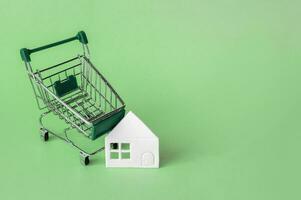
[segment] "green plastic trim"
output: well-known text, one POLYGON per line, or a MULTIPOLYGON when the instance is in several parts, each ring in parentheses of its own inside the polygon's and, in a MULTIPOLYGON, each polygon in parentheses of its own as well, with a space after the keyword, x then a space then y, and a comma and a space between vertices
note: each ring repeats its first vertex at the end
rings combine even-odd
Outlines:
POLYGON ((30 50, 26 48, 22 48, 21 50, 20 48, 20 53, 21 57, 24 62, 30 62, 31 61, 30 56, 30 50))
POLYGON ((88 44, 88 40, 86 35, 84 31, 79 31, 77 35, 77 39, 83 44, 88 44))
POLYGON ((103 135, 114 128, 121 120, 124 116, 125 114, 125 110, 123 107, 121 110, 107 118, 100 121, 94 124, 93 125, 90 136, 91 139, 94 140, 99 137, 103 135))
POLYGON ((20 53, 21 57, 24 62, 30 62, 31 60, 30 55, 33 53, 46 49, 56 46, 64 44, 72 41, 77 40, 83 44, 88 44, 88 40, 86 35, 84 31, 79 31, 76 36, 70 38, 46 45, 32 49, 30 49, 24 48, 20 49, 20 53))
POLYGON ((54 86, 57 96, 61 97, 74 91, 78 89, 78 86, 77 81, 75 76, 71 75, 69 76, 68 76, 66 80, 62 81, 58 81, 54 82, 54 86))

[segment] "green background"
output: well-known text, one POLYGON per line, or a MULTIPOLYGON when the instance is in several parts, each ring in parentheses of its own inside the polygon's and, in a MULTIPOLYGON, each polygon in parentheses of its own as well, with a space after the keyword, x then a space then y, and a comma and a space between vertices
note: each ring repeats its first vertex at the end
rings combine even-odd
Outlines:
MULTIPOLYGON (((174 0, 66 1, 59 0, 43 1, 18 1, 0 0, 0 56, 1 60, 0 95, 0 133, 0 199, 108 199, 198 199, 211 200, 300 199, 301 108, 300 103, 301 44, 300 11, 301 1, 217 0, 174 0), (106 169, 103 153, 92 158, 92 164, 86 167, 80 165, 78 152, 53 137, 47 144, 40 141, 38 130, 38 117, 40 112, 37 108, 24 66, 19 55, 19 49, 23 47, 32 48, 75 35, 80 30, 86 31, 89 41, 92 61, 108 79, 126 102, 128 110, 133 110, 160 137, 160 169, 106 169)), ((64 47, 41 52, 32 56, 34 67, 44 67, 72 56, 80 49, 78 43, 74 42, 64 47)), ((64 128, 64 124, 50 117, 48 125, 59 131, 64 128)), ((98 146, 103 142, 99 140, 90 147, 98 146)), ((89 146, 79 135, 78 140, 89 146)))

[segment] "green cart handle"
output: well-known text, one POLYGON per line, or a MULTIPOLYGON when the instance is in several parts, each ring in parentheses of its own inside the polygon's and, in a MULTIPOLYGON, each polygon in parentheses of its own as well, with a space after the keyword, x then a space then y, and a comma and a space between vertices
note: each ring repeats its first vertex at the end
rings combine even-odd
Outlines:
POLYGON ((21 57, 24 62, 30 62, 31 60, 30 55, 33 53, 43 50, 60 45, 76 40, 78 40, 83 44, 87 44, 88 42, 87 36, 86 35, 84 31, 79 31, 76 36, 70 38, 46 45, 32 49, 30 49, 24 48, 20 49, 20 53, 21 57))

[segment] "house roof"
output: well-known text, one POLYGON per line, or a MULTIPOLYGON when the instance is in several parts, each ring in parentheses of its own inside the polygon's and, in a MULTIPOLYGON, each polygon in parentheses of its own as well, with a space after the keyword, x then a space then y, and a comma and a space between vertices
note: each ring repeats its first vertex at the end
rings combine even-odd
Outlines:
POLYGON ((113 129, 108 135, 107 138, 110 139, 157 139, 157 136, 139 119, 134 113, 130 111, 126 115, 113 129))

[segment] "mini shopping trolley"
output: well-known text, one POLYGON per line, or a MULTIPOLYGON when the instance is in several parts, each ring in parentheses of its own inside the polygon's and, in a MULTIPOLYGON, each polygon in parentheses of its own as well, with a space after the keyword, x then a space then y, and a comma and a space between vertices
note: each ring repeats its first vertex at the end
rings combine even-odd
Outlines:
POLYGON ((20 52, 21 57, 25 64, 29 79, 33 89, 39 109, 43 111, 39 119, 40 125, 40 133, 42 140, 47 141, 50 134, 63 140, 80 151, 80 160, 83 165, 89 165, 89 157, 103 150, 104 146, 93 152, 89 152, 85 150, 68 137, 68 132, 74 128, 80 133, 92 140, 94 140, 108 132, 124 117, 125 111, 125 106, 124 102, 106 79, 92 63, 90 60, 90 55, 88 47, 88 40, 84 31, 79 31, 76 36, 57 42, 36 48, 32 49, 22 48, 20 52), (33 70, 31 63, 31 54, 66 43, 77 40, 82 44, 83 52, 75 57, 49 67, 43 69, 33 70), (50 113, 52 113, 64 121, 68 126, 64 130, 64 134, 58 134, 46 128, 43 124, 43 118, 50 113))

